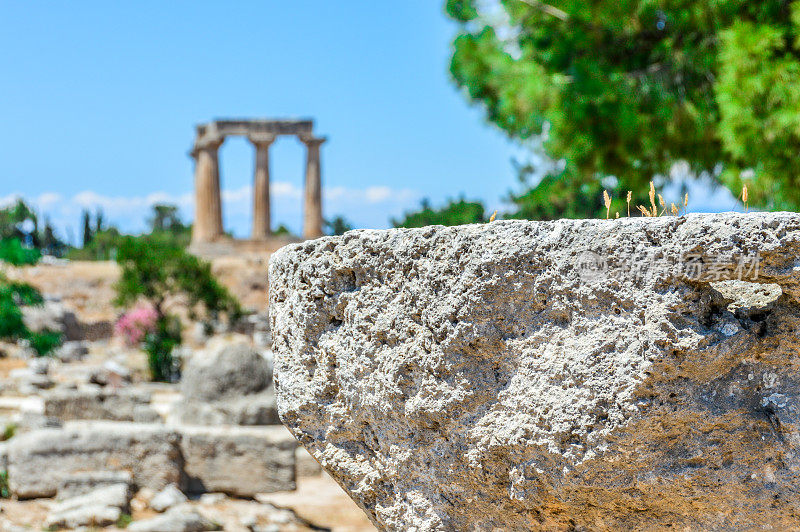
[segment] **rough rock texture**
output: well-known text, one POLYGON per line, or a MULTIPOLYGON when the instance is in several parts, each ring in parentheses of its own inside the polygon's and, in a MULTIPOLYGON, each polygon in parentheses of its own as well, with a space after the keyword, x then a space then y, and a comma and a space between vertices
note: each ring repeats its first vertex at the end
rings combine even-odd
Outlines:
POLYGON ((270 359, 261 355, 258 350, 242 341, 223 345, 209 353, 198 354, 189 359, 180 386, 185 399, 176 409, 176 417, 180 423, 204 425, 260 425, 279 424, 272 380, 272 363, 270 359))
POLYGON ((74 421, 66 424, 63 428, 41 429, 12 438, 8 443, 8 475, 10 491, 19 498, 53 497, 65 478, 79 472, 104 470, 119 471, 131 471, 137 486, 158 489, 181 481, 183 460, 181 455, 179 434, 163 425, 116 422, 96 422, 74 421))
POLYGON ((450 228, 353 232, 285 247, 272 256, 269 273, 276 388, 282 421, 383 530, 646 530, 672 528, 698 530, 795 529, 800 516, 800 214, 727 214, 648 219, 506 222, 450 228), (757 279, 751 274, 755 255, 760 257, 757 279))
POLYGON ((185 462, 185 470, 188 482, 187 489, 189 493, 219 492, 241 497, 252 497, 256 494, 295 489, 295 453, 298 443, 283 427, 213 427, 183 426, 178 429, 182 435, 181 446, 185 462))

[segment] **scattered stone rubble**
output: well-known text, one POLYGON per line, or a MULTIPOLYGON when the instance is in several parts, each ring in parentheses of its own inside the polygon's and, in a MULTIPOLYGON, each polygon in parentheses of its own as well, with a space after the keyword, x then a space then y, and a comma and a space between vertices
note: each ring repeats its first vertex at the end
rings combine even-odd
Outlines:
POLYGON ((270 303, 280 418, 382 530, 795 530, 800 522, 800 214, 728 214, 540 222, 507 221, 449 228, 354 232, 283 247, 270 260, 270 303))
MULTIPOLYGON (((11 495, 20 500, 50 498, 47 515, 40 525, 58 530, 114 526, 132 514, 160 514, 134 521, 127 530, 154 531, 255 530, 262 525, 270 530, 309 530, 313 528, 292 513, 253 500, 257 494, 295 490, 295 475, 319 473, 309 466, 296 468, 297 455, 306 463, 311 459, 299 451, 297 442, 279 422, 275 405, 271 357, 250 346, 241 336, 212 339, 206 350, 184 353, 184 382, 179 385, 137 383, 122 354, 97 359, 94 343, 81 341, 64 344, 55 358, 28 358, 23 367, 12 370, 0 396, 0 407, 18 404, 22 407, 17 417, 0 417, 18 433, 0 446, 0 470, 6 471, 11 495), (249 500, 245 516, 232 522, 235 512, 221 511, 240 499, 249 500)), ((13 529, 14 524, 0 519, 0 530, 13 529)))

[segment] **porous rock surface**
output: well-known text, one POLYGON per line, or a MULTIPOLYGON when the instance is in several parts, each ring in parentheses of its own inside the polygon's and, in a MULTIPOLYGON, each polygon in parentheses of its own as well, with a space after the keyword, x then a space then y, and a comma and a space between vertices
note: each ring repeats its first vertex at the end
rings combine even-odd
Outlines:
POLYGON ((270 299, 278 406, 284 424, 383 530, 707 530, 794 529, 800 521, 800 224, 800 214, 725 214, 674 217, 538 222, 508 221, 450 228, 353 232, 284 247, 270 259, 270 299))

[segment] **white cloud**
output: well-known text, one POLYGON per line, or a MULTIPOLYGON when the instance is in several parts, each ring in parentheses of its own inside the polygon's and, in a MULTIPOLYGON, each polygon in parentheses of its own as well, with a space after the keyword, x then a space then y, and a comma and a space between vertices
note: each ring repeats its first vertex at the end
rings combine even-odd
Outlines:
POLYGON ((391 188, 384 186, 374 186, 366 189, 366 198, 369 202, 374 203, 382 202, 389 198, 393 192, 391 188))
POLYGON ((37 197, 34 201, 41 209, 48 209, 62 201, 63 199, 61 195, 57 193, 44 193, 37 197))
MULTIPOLYGON (((27 200, 42 215, 50 219, 60 235, 75 238, 79 230, 82 210, 103 210, 107 223, 115 225, 125 232, 138 232, 144 230, 151 206, 160 203, 168 203, 177 205, 184 220, 191 220, 194 210, 194 192, 174 194, 161 191, 139 196, 119 196, 102 194, 95 191, 87 190, 67 197, 55 192, 46 192, 27 200)), ((323 207, 326 218, 342 214, 357 227, 383 228, 388 226, 390 217, 399 217, 404 211, 417 207, 421 194, 409 189, 396 189, 386 186, 374 186, 363 188, 337 187, 323 188, 323 207)), ((304 190, 293 183, 277 181, 270 184, 273 226, 283 222, 296 232, 301 232, 304 190)), ((239 188, 222 190, 223 210, 226 228, 238 236, 249 235, 252 213, 252 185, 246 185, 239 188)), ((20 198, 21 194, 11 194, 0 198, 0 206, 10 204, 20 198)))

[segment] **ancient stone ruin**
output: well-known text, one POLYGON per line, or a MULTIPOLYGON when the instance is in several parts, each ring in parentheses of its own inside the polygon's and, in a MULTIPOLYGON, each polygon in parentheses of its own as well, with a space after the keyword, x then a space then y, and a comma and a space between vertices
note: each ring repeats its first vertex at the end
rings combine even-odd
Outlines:
POLYGON ((353 232, 284 247, 270 261, 270 290, 279 414, 290 430, 382 530, 790 530, 800 522, 800 336, 800 214, 729 214, 611 220, 509 221, 449 228, 353 232))
MULTIPOLYGON (((228 119, 214 121, 196 126, 196 137, 191 154, 195 161, 195 202, 196 210, 192 236, 192 248, 195 252, 209 253, 233 243, 225 237, 223 226, 218 150, 228 136, 245 135, 255 147, 255 164, 253 194, 253 224, 249 248, 258 248, 271 240, 269 151, 271 144, 281 135, 294 135, 307 147, 303 238, 315 238, 323 235, 322 196, 320 148, 327 138, 314 136, 312 120, 233 120, 228 119)), ((238 249, 248 249, 247 245, 238 249)))
MULTIPOLYGON (((2 385, 0 426, 13 434, 0 444, 0 468, 3 488, 18 504, 45 505, 47 514, 26 522, 36 528, 71 529, 114 525, 133 515, 138 516, 128 529, 150 532, 220 530, 307 530, 311 528, 290 510, 282 510, 257 500, 277 492, 289 493, 296 489, 296 478, 318 475, 319 469, 277 419, 270 351, 254 347, 246 336, 222 335, 209 341, 206 348, 187 353, 181 385, 132 381, 124 366, 107 359, 98 368, 96 355, 107 355, 105 346, 93 345, 83 355, 85 360, 33 358, 2 385), (23 408, 22 414, 7 418, 9 406, 23 408), (116 371, 116 379, 98 373, 108 367, 116 371)), ((1 501, 0 530, 19 530, 1 501)))

